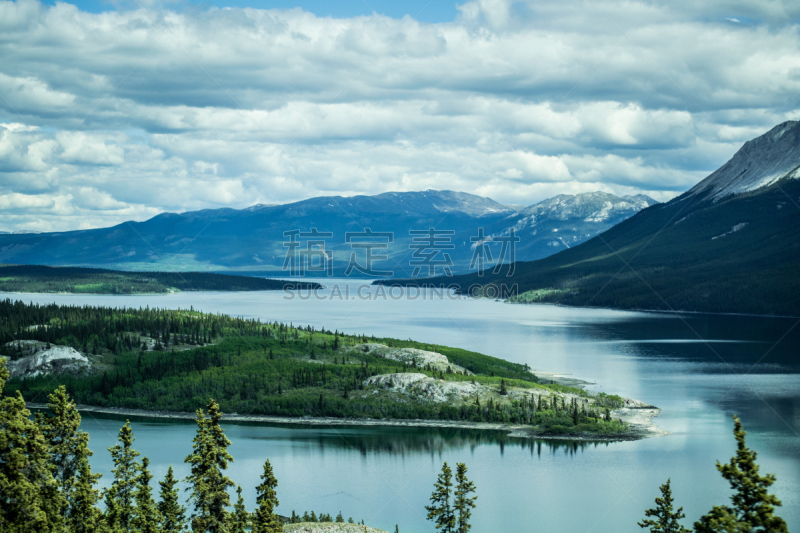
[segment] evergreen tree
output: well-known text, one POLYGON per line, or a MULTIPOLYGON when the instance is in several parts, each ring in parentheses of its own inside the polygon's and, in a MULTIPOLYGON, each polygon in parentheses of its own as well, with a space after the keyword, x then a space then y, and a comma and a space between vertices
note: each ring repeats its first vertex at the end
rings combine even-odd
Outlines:
POLYGON ((464 463, 457 463, 456 480, 456 487, 454 493, 454 510, 458 513, 457 522, 456 533, 467 533, 471 528, 469 521, 471 514, 471 510, 475 508, 477 496, 469 496, 476 491, 474 483, 468 480, 466 476, 467 468, 464 463))
POLYGON ((164 481, 159 482, 160 488, 160 500, 157 506, 160 514, 161 520, 160 527, 162 532, 167 533, 177 533, 183 531, 186 523, 185 512, 185 508, 180 504, 178 490, 176 486, 177 480, 174 476, 173 468, 170 466, 166 475, 164 481))
POLYGON ((61 531, 63 526, 63 512, 66 502, 59 490, 59 483, 53 478, 47 443, 39 427, 30 419, 31 415, 20 392, 12 397, 2 397, 2 393, 9 375, 5 365, 5 358, 0 358, 0 531, 7 533, 20 533, 32 531, 43 533, 61 531))
POLYGON ((249 524, 249 519, 242 493, 241 486, 237 486, 237 501, 234 505, 234 511, 232 515, 232 524, 230 529, 231 533, 246 533, 246 529, 249 524))
POLYGON ((96 505, 100 498, 99 492, 94 486, 102 475, 92 473, 89 458, 93 454, 88 448, 88 433, 81 432, 77 450, 75 454, 78 459, 77 472, 71 493, 71 499, 67 516, 67 529, 72 533, 91 533, 101 529, 102 521, 102 514, 96 505))
POLYGON ((257 495, 256 499, 258 506, 254 515, 253 522, 253 533, 281 533, 283 529, 280 518, 274 513, 274 509, 279 505, 276 489, 278 482, 275 476, 269 460, 265 460, 264 471, 261 477, 262 483, 256 487, 257 495))
POLYGON ((191 490, 190 501, 195 507, 191 523, 194 532, 222 533, 228 532, 230 498, 227 489, 235 484, 222 472, 228 468, 228 462, 234 460, 226 448, 231 444, 219 423, 222 417, 222 413, 217 403, 212 398, 208 404, 208 419, 202 409, 197 410, 196 420, 198 428, 193 443, 193 452, 184 460, 191 465, 191 471, 186 480, 191 486, 186 490, 191 490))
POLYGON ((119 436, 120 442, 109 448, 114 466, 112 470, 114 477, 111 487, 105 492, 106 514, 107 523, 113 530, 130 531, 134 515, 136 491, 138 483, 139 466, 136 459, 140 454, 132 448, 134 438, 130 422, 126 421, 125 425, 120 429, 119 436))
POLYGON ((745 432, 738 417, 734 416, 734 433, 737 443, 737 451, 728 464, 717 463, 717 468, 735 491, 731 498, 733 506, 714 506, 711 511, 694 524, 697 533, 714 533, 718 532, 789 533, 786 521, 774 514, 776 507, 782 504, 775 495, 769 494, 767 489, 775 482, 775 476, 771 474, 763 476, 759 474, 759 467, 755 461, 758 453, 749 449, 745 443, 745 432))
MULTIPOLYGON (((54 392, 48 396, 49 402, 47 404, 48 414, 37 412, 35 419, 48 445, 51 463, 54 469, 53 476, 57 482, 68 504, 62 508, 63 517, 73 513, 74 497, 76 478, 81 459, 78 454, 82 449, 80 443, 85 432, 79 430, 81 418, 74 403, 66 392, 66 388, 62 385, 54 392)), ((84 451, 92 455, 86 447, 84 451)))
POLYGON ((340 510, 336 518, 336 523, 343 523, 345 522, 342 514, 340 510))
POLYGON ((637 524, 642 528, 650 528, 650 533, 692 533, 680 524, 680 520, 686 517, 682 507, 673 512, 673 498, 670 485, 670 478, 666 483, 660 486, 661 496, 655 498, 656 508, 645 510, 646 519, 637 524))
POLYGON ((148 458, 144 457, 141 464, 136 488, 135 499, 136 505, 132 522, 134 529, 141 533, 159 533, 159 528, 160 518, 158 509, 152 497, 152 490, 150 483, 153 477, 148 468, 149 464, 148 458))
POLYGON ((427 518, 434 521, 435 527, 443 533, 454 533, 456 522, 456 517, 451 507, 450 500, 452 484, 452 471, 445 461, 441 471, 434 485, 434 490, 431 496, 431 505, 424 508, 428 511, 427 518))

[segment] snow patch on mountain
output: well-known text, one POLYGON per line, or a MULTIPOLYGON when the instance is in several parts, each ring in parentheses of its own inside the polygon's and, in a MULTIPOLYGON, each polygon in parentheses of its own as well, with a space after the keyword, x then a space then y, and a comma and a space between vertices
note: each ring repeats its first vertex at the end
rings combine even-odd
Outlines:
POLYGON ((748 225, 748 223, 740 223, 735 225, 734 225, 731 230, 727 232, 714 237, 713 236, 711 240, 715 240, 732 234, 739 231, 748 225))

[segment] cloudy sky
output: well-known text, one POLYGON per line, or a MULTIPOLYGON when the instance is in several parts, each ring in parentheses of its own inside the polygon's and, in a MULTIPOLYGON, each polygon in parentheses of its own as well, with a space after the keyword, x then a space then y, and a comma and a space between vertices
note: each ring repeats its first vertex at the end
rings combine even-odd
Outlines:
POLYGON ((126 220, 143 220, 161 212, 285 202, 321 195, 346 195, 429 189, 452 189, 487 196, 504 203, 527 204, 558 194, 602 190, 620 194, 645 193, 664 201, 689 188, 729 158, 743 142, 785 120, 800 118, 800 2, 759 0, 706 1, 508 0, 379 2, 372 0, 178 3, 149 0, 82 0, 78 3, 0 0, 0 230, 59 230, 106 226, 126 220))

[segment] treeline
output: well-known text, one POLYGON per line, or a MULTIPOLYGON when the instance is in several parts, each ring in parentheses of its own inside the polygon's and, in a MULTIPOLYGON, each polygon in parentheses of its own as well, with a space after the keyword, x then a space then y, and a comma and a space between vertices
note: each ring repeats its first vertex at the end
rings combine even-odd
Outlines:
MULTIPOLYGON (((246 291, 281 290, 287 285, 286 281, 247 276, 199 272, 134 272, 76 267, 53 267, 38 265, 12 265, 0 267, 0 292, 9 292, 120 294, 166 293, 174 289, 185 291, 246 291)), ((320 286, 317 282, 289 282, 294 289, 312 289, 320 286)))
MULTIPOLYGON (((392 339, 350 335, 288 324, 202 313, 192 310, 136 309, 25 304, 7 300, 0 302, 0 340, 11 359, 26 354, 20 339, 67 345, 93 356, 95 372, 89 375, 63 375, 58 378, 80 403, 106 407, 180 411, 191 411, 206 398, 216 397, 224 410, 245 414, 297 417, 307 416, 347 418, 416 419, 527 424, 552 433, 590 432, 621 433, 627 426, 609 416, 608 409, 622 406, 620 397, 599 395, 591 405, 584 401, 567 403, 556 394, 567 391, 588 400, 587 392, 554 384, 541 385, 525 366, 459 349, 392 339), (499 397, 482 402, 436 403, 413 398, 398 402, 392 394, 366 394, 364 381, 375 375, 414 372, 449 381, 473 381, 496 391, 499 397), (366 342, 378 342, 394 347, 436 350, 472 374, 438 370, 428 365, 400 362, 352 348, 366 342), (507 396, 510 387, 536 388, 541 392, 524 398, 507 396)), ((53 376, 41 375, 9 382, 8 391, 19 391, 32 401, 43 401, 50 391, 53 376)))

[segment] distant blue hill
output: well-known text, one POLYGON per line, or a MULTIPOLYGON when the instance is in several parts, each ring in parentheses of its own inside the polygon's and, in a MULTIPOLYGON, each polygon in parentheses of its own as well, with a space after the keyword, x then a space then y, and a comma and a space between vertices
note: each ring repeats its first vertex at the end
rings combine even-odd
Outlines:
MULTIPOLYGON (((516 247, 516 259, 538 259, 578 244, 656 202, 646 197, 619 197, 605 193, 563 195, 520 210, 497 203, 491 199, 460 192, 430 190, 422 192, 391 192, 373 196, 319 197, 284 205, 257 205, 244 209, 212 209, 182 213, 164 213, 143 222, 126 222, 109 228, 38 234, 0 234, 0 262, 10 264, 97 266, 127 270, 232 271, 254 271, 282 276, 290 238, 283 233, 294 231, 309 233, 313 229, 333 235, 325 238, 297 238, 300 245, 295 252, 307 250, 309 240, 323 240, 331 258, 329 271, 310 273, 316 277, 327 274, 342 275, 347 271, 353 253, 362 270, 352 269, 350 275, 365 277, 366 250, 352 244, 368 242, 389 244, 387 249, 373 249, 372 254, 388 256, 385 260, 373 262, 373 271, 394 272, 394 276, 411 276, 417 262, 423 265, 418 275, 428 275, 424 258, 431 250, 409 248, 414 243, 411 231, 434 229, 448 231, 439 244, 452 245, 435 254, 434 264, 448 254, 453 272, 469 272, 475 238, 483 227, 485 237, 503 237, 513 227, 520 239, 516 247), (393 233, 393 243, 384 238, 357 236, 346 242, 347 233, 364 233, 367 227, 373 232, 393 233)), ((494 262, 500 261, 501 242, 490 241, 494 262)), ((312 265, 321 265, 318 253, 311 256, 312 265)), ((441 273, 444 265, 438 263, 434 273, 441 273)))

